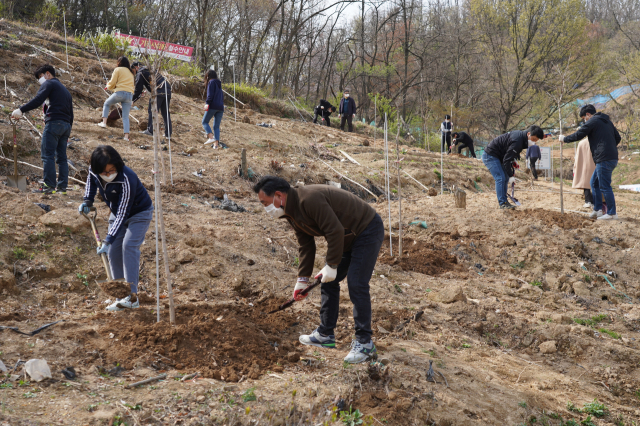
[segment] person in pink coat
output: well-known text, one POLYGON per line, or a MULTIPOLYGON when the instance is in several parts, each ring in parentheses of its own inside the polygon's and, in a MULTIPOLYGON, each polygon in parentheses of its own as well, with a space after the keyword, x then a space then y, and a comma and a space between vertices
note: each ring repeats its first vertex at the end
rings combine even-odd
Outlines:
POLYGON ((572 188, 583 189, 585 201, 583 208, 593 208, 593 201, 590 184, 590 181, 596 167, 592 156, 588 139, 585 138, 578 144, 575 155, 575 160, 573 170, 573 177, 572 188))

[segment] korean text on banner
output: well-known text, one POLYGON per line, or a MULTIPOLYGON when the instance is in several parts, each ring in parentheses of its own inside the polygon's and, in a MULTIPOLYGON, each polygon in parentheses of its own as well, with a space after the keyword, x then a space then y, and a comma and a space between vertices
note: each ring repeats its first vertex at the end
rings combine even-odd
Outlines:
POLYGON ((142 53, 158 54, 165 51, 165 56, 188 62, 191 61, 194 49, 193 47, 184 46, 136 36, 120 33, 119 36, 130 41, 130 47, 133 52, 142 53))

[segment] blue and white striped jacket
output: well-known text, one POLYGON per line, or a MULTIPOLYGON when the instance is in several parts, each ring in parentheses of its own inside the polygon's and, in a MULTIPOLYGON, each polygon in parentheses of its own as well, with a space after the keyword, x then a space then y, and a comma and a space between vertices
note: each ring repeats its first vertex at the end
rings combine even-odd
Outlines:
POLYGON ((111 182, 103 186, 102 180, 89 169, 86 188, 83 201, 93 203, 96 194, 96 190, 98 190, 112 212, 117 217, 115 221, 108 232, 105 242, 111 244, 123 224, 131 217, 152 207, 152 202, 145 187, 134 172, 125 165, 123 170, 117 174, 116 178, 111 182))

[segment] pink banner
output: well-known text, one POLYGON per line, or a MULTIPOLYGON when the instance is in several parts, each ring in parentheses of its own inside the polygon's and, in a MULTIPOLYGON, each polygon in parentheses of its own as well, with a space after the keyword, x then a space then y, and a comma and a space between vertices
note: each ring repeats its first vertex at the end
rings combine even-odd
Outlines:
POLYGON ((130 42, 130 47, 133 52, 156 54, 163 52, 166 56, 188 62, 191 61, 194 49, 193 47, 184 46, 136 36, 120 33, 119 36, 126 39, 130 42))

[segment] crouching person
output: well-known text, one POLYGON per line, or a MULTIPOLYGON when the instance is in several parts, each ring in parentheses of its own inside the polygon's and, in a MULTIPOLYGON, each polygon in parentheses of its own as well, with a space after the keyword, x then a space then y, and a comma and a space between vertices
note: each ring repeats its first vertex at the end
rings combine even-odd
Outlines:
POLYGON ((372 341, 370 281, 384 236, 383 221, 372 207, 349 192, 327 185, 309 185, 294 189, 285 179, 266 175, 253 188, 268 214, 274 218, 285 218, 294 229, 299 245, 299 260, 298 276, 293 297, 301 301, 305 296, 299 294, 308 284, 313 271, 316 249, 314 237, 324 237, 328 244, 325 267, 314 276, 321 279, 321 295, 320 326, 309 335, 301 335, 299 339, 302 344, 334 349, 336 344, 334 333, 339 313, 340 283, 347 277, 349 294, 353 307, 356 339, 352 342, 350 351, 344 360, 350 363, 360 363, 376 356, 376 348, 372 341))
POLYGON ((125 165, 120 155, 113 147, 102 145, 93 150, 83 203, 79 207, 78 212, 88 214, 98 190, 111 211, 108 233, 102 245, 96 249, 98 254, 107 253, 112 276, 114 280, 124 278, 130 285, 132 294, 125 298, 116 300, 106 310, 117 311, 127 308, 139 308, 139 302, 137 297, 139 276, 140 249, 153 216, 154 207, 148 193, 135 173, 125 165))

